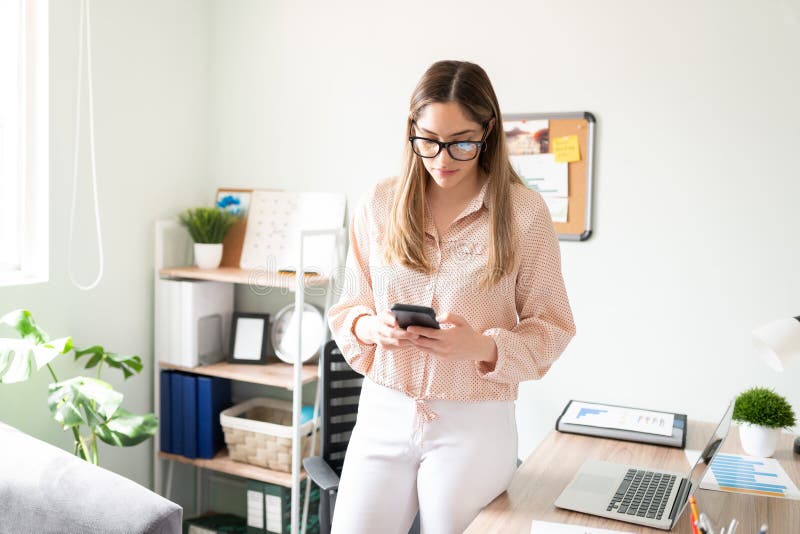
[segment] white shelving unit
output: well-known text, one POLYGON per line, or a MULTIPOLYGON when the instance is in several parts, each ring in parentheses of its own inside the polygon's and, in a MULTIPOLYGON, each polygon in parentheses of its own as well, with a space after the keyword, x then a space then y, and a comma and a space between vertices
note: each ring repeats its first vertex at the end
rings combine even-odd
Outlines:
MULTIPOLYGON (((160 431, 154 436, 154 485, 156 491, 168 497, 171 493, 174 462, 193 465, 196 469, 196 511, 202 507, 202 470, 217 471, 244 478, 283 486, 291 488, 291 534, 298 534, 300 522, 300 482, 306 477, 301 467, 300 446, 300 414, 302 406, 302 385, 316 381, 321 384, 318 365, 303 365, 298 353, 293 364, 275 363, 264 365, 233 364, 221 362, 201 367, 189 368, 158 361, 154 367, 154 411, 160 415, 160 370, 167 369, 283 388, 293 391, 293 444, 291 473, 281 472, 231 460, 226 449, 221 450, 213 459, 192 459, 179 455, 160 452, 160 431), (163 468, 166 464, 167 478, 165 487, 163 468)), ((301 245, 296 263, 299 267, 295 275, 259 272, 233 268, 224 268, 202 270, 195 267, 186 267, 192 262, 192 241, 187 231, 177 221, 157 221, 156 226, 155 279, 165 278, 207 280, 247 285, 257 279, 260 285, 294 291, 296 311, 304 309, 305 289, 311 287, 326 287, 324 312, 327 325, 327 311, 332 303, 335 272, 344 262, 345 229, 302 231, 297 235, 301 245), (303 275, 303 243, 306 236, 335 235, 336 264, 331 277, 303 275)), ((317 421, 319 412, 319 388, 317 388, 313 418, 317 421)), ((298 352, 302 336, 302 313, 299 313, 298 352)), ((159 301, 158 284, 154 284, 156 306, 159 301)), ((302 519, 305 525, 308 498, 302 519)))

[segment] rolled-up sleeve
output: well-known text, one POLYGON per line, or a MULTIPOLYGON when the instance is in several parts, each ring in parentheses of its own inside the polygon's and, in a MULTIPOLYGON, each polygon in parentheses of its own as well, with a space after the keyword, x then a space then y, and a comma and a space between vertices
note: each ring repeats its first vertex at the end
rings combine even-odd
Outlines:
POLYGON ((366 375, 374 360, 376 345, 368 345, 361 342, 353 333, 353 322, 363 314, 376 315, 372 284, 369 267, 369 225, 370 203, 367 195, 360 202, 349 228, 349 247, 344 271, 338 283, 340 294, 339 301, 328 310, 328 321, 333 337, 345 359, 356 372, 366 375))
POLYGON ((512 329, 492 328, 483 331, 483 335, 493 337, 497 347, 497 359, 495 363, 476 362, 478 372, 484 379, 495 382, 511 384, 541 378, 561 354, 575 334, 575 326, 562 275, 559 245, 547 207, 543 200, 538 199, 532 225, 521 235, 519 249, 520 259, 515 286, 515 304, 519 321, 512 329))

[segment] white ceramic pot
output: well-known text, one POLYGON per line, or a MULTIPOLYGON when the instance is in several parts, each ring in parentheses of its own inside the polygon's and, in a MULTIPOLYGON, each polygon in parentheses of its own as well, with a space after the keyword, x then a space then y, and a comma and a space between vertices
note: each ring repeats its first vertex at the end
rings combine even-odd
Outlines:
POLYGON ((210 244, 194 243, 194 250, 195 264, 202 269, 213 269, 219 267, 222 258, 223 248, 223 244, 210 244))
POLYGON ((742 422, 739 425, 739 434, 742 448, 746 454, 759 457, 771 457, 775 452, 780 434, 780 428, 771 428, 742 422))

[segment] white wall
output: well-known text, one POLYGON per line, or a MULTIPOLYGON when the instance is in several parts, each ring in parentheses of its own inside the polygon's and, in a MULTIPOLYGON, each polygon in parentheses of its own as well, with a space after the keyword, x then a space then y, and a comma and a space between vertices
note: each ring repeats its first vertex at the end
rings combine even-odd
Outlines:
MULTIPOLYGON (((94 77, 96 158, 106 275, 95 290, 86 293, 72 286, 66 272, 74 142, 79 8, 78 0, 50 1, 51 210, 49 283, 0 289, 0 314, 18 308, 30 309, 41 326, 54 337, 71 335, 77 346, 100 344, 110 351, 141 355, 145 368, 141 375, 124 382, 119 371, 104 369, 102 376, 124 395, 123 407, 137 414, 152 411, 152 363, 153 223, 196 203, 206 203, 211 199, 206 154, 208 143, 208 3, 194 0, 101 1, 91 3, 94 77)), ((47 386, 52 380, 44 369, 29 382, 0 386, 0 419, 35 436, 72 452, 72 432, 62 432, 47 409, 47 386)), ((97 251, 87 150, 82 154, 74 244, 74 270, 79 283, 90 284, 97 270, 97 251)), ((152 440, 127 450, 100 444, 100 464, 145 485, 151 484, 152 440)), ((72 362, 69 356, 53 362, 58 378, 62 380, 80 375, 94 376, 95 369, 87 371, 72 362)), ((84 144, 88 138, 86 112, 83 108, 84 144)))
POLYGON ((715 420, 735 393, 755 384, 774 387, 800 409, 800 366, 779 376, 753 358, 748 332, 763 321, 800 312, 800 242, 791 232, 800 226, 800 184, 795 155, 800 141, 799 72, 795 67, 800 49, 800 2, 723 1, 654 3, 634 1, 407 2, 276 2, 218 0, 212 3, 212 121, 209 169, 218 184, 347 192, 352 202, 374 181, 397 172, 408 100, 418 78, 431 62, 444 58, 467 59, 481 64, 490 74, 504 112, 593 111, 598 118, 594 236, 585 243, 562 243, 564 271, 579 334, 545 380, 522 385, 518 408, 522 456, 551 428, 560 409, 569 397, 685 412, 698 419, 715 420))

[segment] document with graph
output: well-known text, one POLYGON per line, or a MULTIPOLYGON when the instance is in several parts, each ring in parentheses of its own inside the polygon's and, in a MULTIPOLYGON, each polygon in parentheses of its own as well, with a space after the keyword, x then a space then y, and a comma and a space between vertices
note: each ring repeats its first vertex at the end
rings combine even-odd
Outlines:
POLYGON ((686 427, 686 415, 605 404, 570 400, 556 422, 556 430, 564 432, 670 446, 682 448, 685 446, 686 427))
MULTIPOLYGON (((734 454, 716 454, 700 486, 704 489, 748 494, 752 495, 800 500, 800 491, 787 474, 778 461, 772 458, 763 458, 734 454)), ((686 458, 692 466, 698 458, 701 451, 692 450, 685 450, 686 458)))

